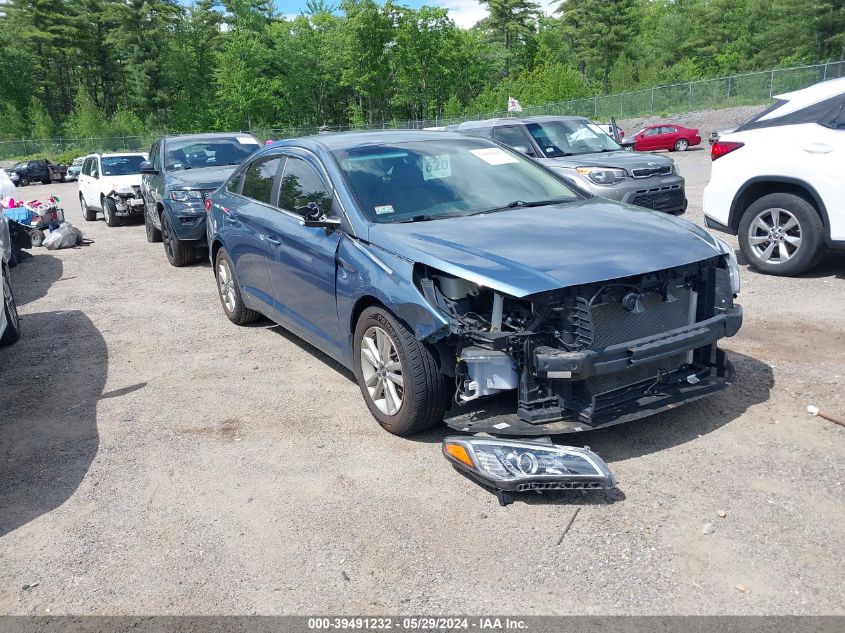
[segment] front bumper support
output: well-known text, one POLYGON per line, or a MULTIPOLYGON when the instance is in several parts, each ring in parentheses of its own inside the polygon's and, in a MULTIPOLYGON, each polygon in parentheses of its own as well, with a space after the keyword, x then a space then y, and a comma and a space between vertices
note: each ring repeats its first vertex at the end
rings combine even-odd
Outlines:
POLYGON ((538 377, 552 379, 581 380, 610 373, 621 372, 629 368, 648 363, 711 344, 721 338, 733 336, 740 328, 742 321, 742 308, 737 305, 707 320, 660 334, 611 346, 601 350, 587 350, 572 352, 541 346, 534 351, 533 365, 538 377))

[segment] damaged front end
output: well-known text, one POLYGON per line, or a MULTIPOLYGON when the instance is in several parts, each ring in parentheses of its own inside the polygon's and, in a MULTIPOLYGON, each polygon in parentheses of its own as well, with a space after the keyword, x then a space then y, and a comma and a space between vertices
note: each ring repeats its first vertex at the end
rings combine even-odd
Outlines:
POLYGON ((716 341, 737 332, 742 322, 742 308, 733 301, 739 285, 734 261, 724 254, 705 260, 640 275, 568 287, 524 297, 513 297, 425 266, 417 266, 415 280, 428 301, 448 318, 450 334, 438 342, 444 373, 453 369, 455 381, 454 403, 445 423, 457 431, 500 435, 537 436, 588 430, 644 417, 714 393, 730 384, 733 370, 716 341))
POLYGON ((140 190, 140 186, 133 185, 117 186, 108 194, 107 198, 113 202, 115 211, 118 216, 125 217, 143 214, 144 204, 144 200, 140 190))

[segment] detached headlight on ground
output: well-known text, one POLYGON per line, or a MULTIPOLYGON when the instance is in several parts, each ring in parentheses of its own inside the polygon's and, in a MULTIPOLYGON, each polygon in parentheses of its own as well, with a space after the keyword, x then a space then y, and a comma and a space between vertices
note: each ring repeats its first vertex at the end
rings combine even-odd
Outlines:
MULTIPOLYGON (((607 490, 616 486, 616 481, 605 462, 597 455, 587 448, 568 447, 529 441, 499 439, 491 437, 470 437, 454 436, 443 439, 442 449, 444 456, 458 468, 471 476, 481 483, 497 491, 517 492, 578 489, 587 490, 607 490)), ((506 505, 503 496, 499 495, 500 504, 506 505)))
POLYGON ((623 169, 604 167, 577 167, 576 171, 583 176, 587 177, 596 184, 609 185, 618 183, 627 179, 627 172, 623 169))
POLYGON ((741 287, 740 272, 735 250, 726 242, 713 234, 713 238, 714 238, 720 246, 723 253, 727 255, 728 265, 728 269, 730 278, 731 288, 734 295, 739 294, 741 287))
POLYGON ((200 190, 175 190, 170 193, 171 200, 181 202, 202 201, 203 197, 203 192, 200 190))

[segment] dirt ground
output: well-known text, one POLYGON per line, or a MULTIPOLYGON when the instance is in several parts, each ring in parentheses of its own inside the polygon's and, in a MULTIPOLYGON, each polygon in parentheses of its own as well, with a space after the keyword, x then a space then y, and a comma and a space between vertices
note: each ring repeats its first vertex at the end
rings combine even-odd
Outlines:
MULTIPOLYGON (((620 493, 613 498, 524 496, 502 509, 493 496, 453 470, 439 453, 444 428, 407 440, 384 433, 371 417, 349 372, 269 322, 236 328, 222 312, 207 262, 179 270, 168 265, 160 244, 147 244, 142 224, 113 228, 82 220, 74 184, 26 188, 27 198, 56 192, 66 204, 67 216, 94 241, 88 247, 54 252, 38 249, 12 272, 23 321, 23 340, 0 351, 0 614, 413 614, 426 613, 599 614, 845 614, 845 429, 805 413, 809 403, 845 417, 845 254, 830 255, 817 270, 798 279, 780 279, 745 270, 741 296, 747 320, 737 336, 724 342, 738 375, 733 387, 713 397, 639 422, 558 439, 591 447, 608 461, 620 483, 620 493), (576 506, 581 510, 564 540, 556 545, 576 506)), ((702 223, 701 193, 710 169, 706 150, 676 156, 688 182, 689 220, 702 223)))

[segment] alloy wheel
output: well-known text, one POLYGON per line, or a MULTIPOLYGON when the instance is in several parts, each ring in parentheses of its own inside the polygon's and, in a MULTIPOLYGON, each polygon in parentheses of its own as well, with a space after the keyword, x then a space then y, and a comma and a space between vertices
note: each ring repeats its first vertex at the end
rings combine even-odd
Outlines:
POLYGON ((173 259, 174 256, 172 240, 169 222, 163 213, 161 217, 162 235, 164 248, 169 259, 173 259))
POLYGON ((755 257, 769 264, 783 264, 795 256, 801 246, 802 238, 801 226, 797 218, 789 211, 779 208, 774 208, 761 211, 750 224, 748 231, 748 242, 755 257))
POLYGON ((365 331, 361 344, 361 367, 362 375, 370 397, 377 408, 385 415, 396 415, 402 407, 404 392, 404 381, 401 361, 397 349, 387 332, 378 326, 372 326, 365 331))
POLYGON ((230 313, 234 312, 236 305, 236 299, 233 276, 229 267, 228 262, 222 258, 218 265, 217 277, 218 281, 218 288, 226 310, 230 313))
POLYGON ((688 147, 688 143, 689 142, 684 139, 679 139, 676 144, 676 148, 680 151, 685 151, 688 147))

